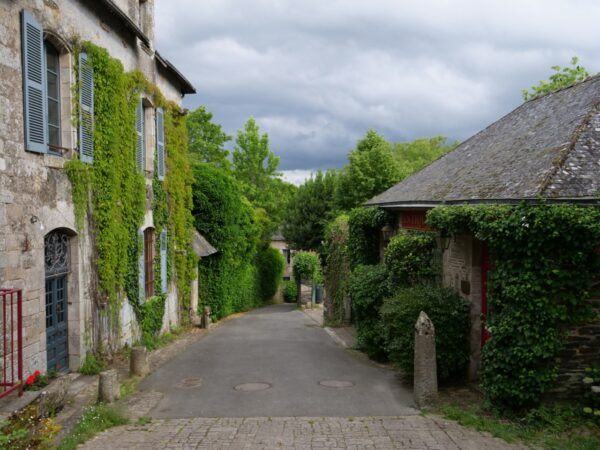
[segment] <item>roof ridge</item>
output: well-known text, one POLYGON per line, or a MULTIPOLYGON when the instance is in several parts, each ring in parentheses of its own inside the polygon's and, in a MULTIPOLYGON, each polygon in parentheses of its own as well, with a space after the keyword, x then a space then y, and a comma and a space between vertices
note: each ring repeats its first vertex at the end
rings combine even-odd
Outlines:
POLYGON ((579 139, 581 134, 589 124, 591 120, 600 107, 600 100, 595 102, 586 114, 571 136, 571 140, 565 148, 553 162, 552 166, 546 174, 540 184, 540 187, 538 191, 538 195, 543 195, 552 183, 553 179, 564 165, 574 149, 579 139))

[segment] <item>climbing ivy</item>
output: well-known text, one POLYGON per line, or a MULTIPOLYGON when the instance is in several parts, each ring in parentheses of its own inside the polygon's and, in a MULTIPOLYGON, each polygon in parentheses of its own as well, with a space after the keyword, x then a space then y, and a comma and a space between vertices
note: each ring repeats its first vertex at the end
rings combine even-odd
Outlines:
POLYGON ((557 357, 565 342, 565 333, 569 325, 589 317, 588 289, 593 281, 600 273, 600 256, 596 250, 600 245, 600 208, 550 204, 534 205, 521 204, 517 206, 498 205, 438 207, 428 212, 428 224, 452 235, 469 232, 487 243, 494 268, 488 284, 488 301, 492 311, 488 324, 492 336, 483 349, 482 384, 487 399, 496 406, 505 409, 523 409, 538 403, 542 394, 554 383, 557 373, 557 357))
MULTIPOLYGON (((170 279, 173 265, 177 274, 177 286, 182 312, 189 310, 189 291, 196 261, 191 250, 191 178, 187 150, 187 137, 180 107, 164 98, 157 87, 148 82, 140 71, 125 72, 120 61, 110 56, 106 50, 91 43, 74 41, 73 46, 76 63, 80 51, 85 51, 94 71, 94 164, 85 164, 77 159, 66 162, 65 168, 72 185, 76 224, 79 231, 84 229, 86 216, 96 255, 93 261, 97 275, 97 300, 99 304, 108 304, 113 315, 117 318, 122 300, 128 297, 142 324, 149 310, 160 312, 161 308, 152 306, 161 302, 145 302, 143 308, 139 303, 139 259, 143 243, 138 233, 143 221, 146 208, 147 189, 143 173, 137 169, 135 157, 136 132, 135 125, 135 112, 141 94, 148 96, 156 107, 163 107, 165 114, 166 164, 167 174, 164 183, 154 178, 151 193, 154 224, 157 236, 165 226, 168 230, 168 275, 170 279)), ((160 261, 160 243, 157 237, 156 284, 159 293, 161 284, 160 261)), ((74 123, 78 120, 78 104, 74 103, 74 123)), ((75 84, 73 92, 78 93, 79 86, 75 84)), ((187 314, 181 314, 182 320, 187 319, 187 314)))
POLYGON ((325 320, 332 325, 337 325, 342 324, 346 316, 344 308, 349 296, 349 288, 350 268, 347 245, 349 231, 348 228, 348 215, 340 215, 334 221, 329 224, 325 234, 325 239, 324 248, 326 256, 326 263, 324 271, 325 284, 327 291, 328 297, 326 301, 327 307, 325 320))
POLYGON ((382 209, 370 208, 356 208, 350 211, 348 221, 349 230, 348 243, 348 255, 351 269, 361 264, 365 265, 378 264, 380 255, 379 250, 380 236, 381 230, 390 220, 390 214, 382 209))

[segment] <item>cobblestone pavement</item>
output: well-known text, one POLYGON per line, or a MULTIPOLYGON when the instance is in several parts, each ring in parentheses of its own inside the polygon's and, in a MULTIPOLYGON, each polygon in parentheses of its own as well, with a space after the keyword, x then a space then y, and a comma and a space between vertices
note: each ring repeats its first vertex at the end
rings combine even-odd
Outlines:
POLYGON ((102 433, 84 445, 82 449, 236 449, 243 450, 266 449, 362 449, 366 450, 393 449, 425 449, 429 450, 476 449, 494 450, 525 447, 512 446, 497 438, 464 428, 456 423, 433 416, 402 416, 398 417, 318 418, 200 418, 155 420, 145 425, 132 425, 115 428, 102 433))

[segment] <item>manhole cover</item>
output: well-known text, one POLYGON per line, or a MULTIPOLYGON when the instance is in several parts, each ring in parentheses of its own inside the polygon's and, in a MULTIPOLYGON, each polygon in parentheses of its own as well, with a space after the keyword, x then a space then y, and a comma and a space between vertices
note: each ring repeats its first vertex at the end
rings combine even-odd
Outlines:
POLYGON ((202 382, 202 378, 184 378, 177 386, 177 387, 182 388, 193 388, 201 386, 202 382))
POLYGON ((324 380, 319 382, 319 384, 326 387, 335 388, 345 388, 354 386, 354 383, 349 381, 335 380, 324 380))
POLYGON ((268 389, 271 387, 271 384, 262 382, 253 382, 249 383, 246 383, 240 384, 234 387, 235 390, 240 391, 247 391, 245 392, 254 391, 258 391, 268 389))

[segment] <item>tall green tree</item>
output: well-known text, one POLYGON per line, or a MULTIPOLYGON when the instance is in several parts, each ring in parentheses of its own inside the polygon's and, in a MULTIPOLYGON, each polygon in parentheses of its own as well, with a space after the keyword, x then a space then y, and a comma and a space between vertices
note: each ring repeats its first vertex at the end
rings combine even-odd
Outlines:
POLYGON ((233 174, 240 184, 244 195, 248 198, 255 207, 264 209, 267 216, 265 220, 266 228, 274 232, 279 226, 282 220, 285 206, 295 187, 281 179, 281 174, 278 169, 280 159, 269 147, 268 133, 261 134, 255 119, 251 117, 246 123, 243 130, 238 131, 236 139, 236 145, 233 151, 233 174))
POLYGON ((287 241, 296 249, 321 251, 327 223, 335 217, 334 204, 334 196, 336 181, 336 171, 328 171, 324 173, 319 171, 297 189, 290 199, 285 210, 285 217, 283 225, 283 234, 287 241))
POLYGON ((538 85, 532 86, 530 92, 527 88, 522 91, 523 99, 526 101, 536 98, 547 93, 555 91, 562 88, 567 87, 584 80, 590 76, 586 69, 578 64, 578 57, 573 56, 571 60, 571 67, 563 67, 556 65, 550 68, 555 72, 549 77, 549 81, 541 80, 538 85))
POLYGON ((401 178, 398 164, 392 152, 390 143, 374 130, 369 130, 364 138, 358 141, 356 148, 349 153, 348 157, 349 163, 344 167, 339 175, 335 192, 335 202, 337 207, 342 210, 349 210, 361 204, 395 184, 401 178))
POLYGON ((392 144, 392 151, 395 159, 398 165, 399 175, 399 181, 422 169, 441 156, 452 150, 458 145, 457 140, 448 144, 446 136, 436 136, 431 138, 421 138, 413 141, 396 143, 392 144))
POLYGON ((221 125, 217 124, 213 122, 213 114, 206 110, 205 106, 199 106, 196 110, 188 114, 186 119, 187 123, 190 156, 193 162, 204 162, 223 169, 230 169, 231 163, 228 158, 230 152, 224 148, 224 144, 233 139, 223 131, 221 125))
POLYGON ((256 206, 262 207, 268 210, 267 205, 271 200, 271 183, 273 179, 280 178, 281 174, 277 170, 281 159, 269 149, 269 139, 267 133, 261 134, 254 118, 250 117, 246 123, 243 130, 237 130, 236 145, 233 151, 233 172, 236 179, 241 183, 244 195, 256 206))

